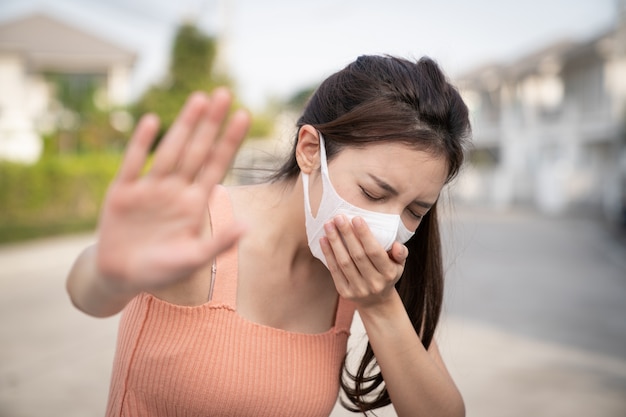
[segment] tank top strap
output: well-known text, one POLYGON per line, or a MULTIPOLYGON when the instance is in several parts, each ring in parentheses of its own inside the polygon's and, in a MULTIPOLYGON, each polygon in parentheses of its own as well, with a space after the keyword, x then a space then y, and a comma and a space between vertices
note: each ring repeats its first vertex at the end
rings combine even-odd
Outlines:
MULTIPOLYGON (((238 245, 236 244, 227 250, 218 255, 215 261, 215 274, 214 278, 211 303, 225 304, 236 310, 237 283, 238 273, 238 245)), ((216 185, 213 190, 209 199, 208 208, 210 215, 212 231, 213 235, 232 225, 234 221, 233 206, 228 190, 222 185, 216 185)))
POLYGON ((338 304, 335 322, 335 329, 338 331, 344 331, 349 332, 353 319, 355 313, 356 307, 354 303, 340 296, 338 302, 338 304))

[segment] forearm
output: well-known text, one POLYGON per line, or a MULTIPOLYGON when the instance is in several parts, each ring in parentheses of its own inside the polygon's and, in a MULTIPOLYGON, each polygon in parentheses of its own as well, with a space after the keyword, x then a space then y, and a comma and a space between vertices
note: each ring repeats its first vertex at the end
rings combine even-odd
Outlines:
POLYGON ((384 378, 386 386, 394 407, 399 417, 416 416, 434 417, 439 416, 465 416, 465 411, 462 398, 439 356, 435 347, 435 353, 426 351, 412 326, 399 295, 394 291, 390 300, 384 305, 358 309, 368 335, 369 340, 384 378))
POLYGON ((121 311, 125 306, 136 294, 135 292, 126 291, 116 288, 102 277, 97 270, 96 255, 96 246, 90 246, 83 251, 78 257, 68 275, 66 283, 66 288, 72 302, 75 307, 87 314, 96 317, 109 317, 121 311))

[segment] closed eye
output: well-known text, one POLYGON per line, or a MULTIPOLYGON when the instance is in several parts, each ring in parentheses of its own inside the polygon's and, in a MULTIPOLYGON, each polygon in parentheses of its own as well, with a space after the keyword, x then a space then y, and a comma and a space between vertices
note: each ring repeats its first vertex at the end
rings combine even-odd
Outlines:
POLYGON ((411 216, 417 220, 421 220, 422 219, 422 215, 419 214, 413 211, 414 210, 407 209, 407 210, 411 216))
POLYGON ((365 196, 368 199, 372 201, 382 201, 386 198, 383 196, 377 196, 366 190, 364 187, 360 186, 360 188, 362 192, 365 196))

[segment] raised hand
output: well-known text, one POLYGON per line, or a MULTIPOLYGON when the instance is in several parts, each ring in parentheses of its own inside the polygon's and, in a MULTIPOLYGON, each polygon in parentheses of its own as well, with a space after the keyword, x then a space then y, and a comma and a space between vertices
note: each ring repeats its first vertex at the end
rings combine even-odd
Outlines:
POLYGON ((158 119, 153 115, 143 116, 131 139, 118 175, 109 188, 102 210, 99 224, 96 263, 99 273, 109 281, 131 291, 137 291, 160 287, 188 277, 234 243, 244 233, 241 225, 223 228, 224 232, 212 235, 208 231, 209 222, 207 202, 212 189, 224 176, 249 126, 249 116, 243 111, 236 112, 226 124, 226 120, 231 101, 230 93, 224 88, 216 90, 210 97, 196 92, 190 97, 171 128, 162 140, 154 156, 150 169, 144 174, 144 167, 158 128, 158 119))

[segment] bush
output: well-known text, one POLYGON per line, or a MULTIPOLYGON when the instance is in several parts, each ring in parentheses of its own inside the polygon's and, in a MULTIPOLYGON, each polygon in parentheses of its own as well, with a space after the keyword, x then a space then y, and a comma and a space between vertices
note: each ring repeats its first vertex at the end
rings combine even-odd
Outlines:
POLYGON ((121 154, 84 154, 83 155, 45 156, 37 164, 29 166, 4 162, 0 162, 0 243, 12 242, 32 238, 72 232, 91 230, 96 224, 100 205, 109 183, 113 178, 121 161, 121 154))

